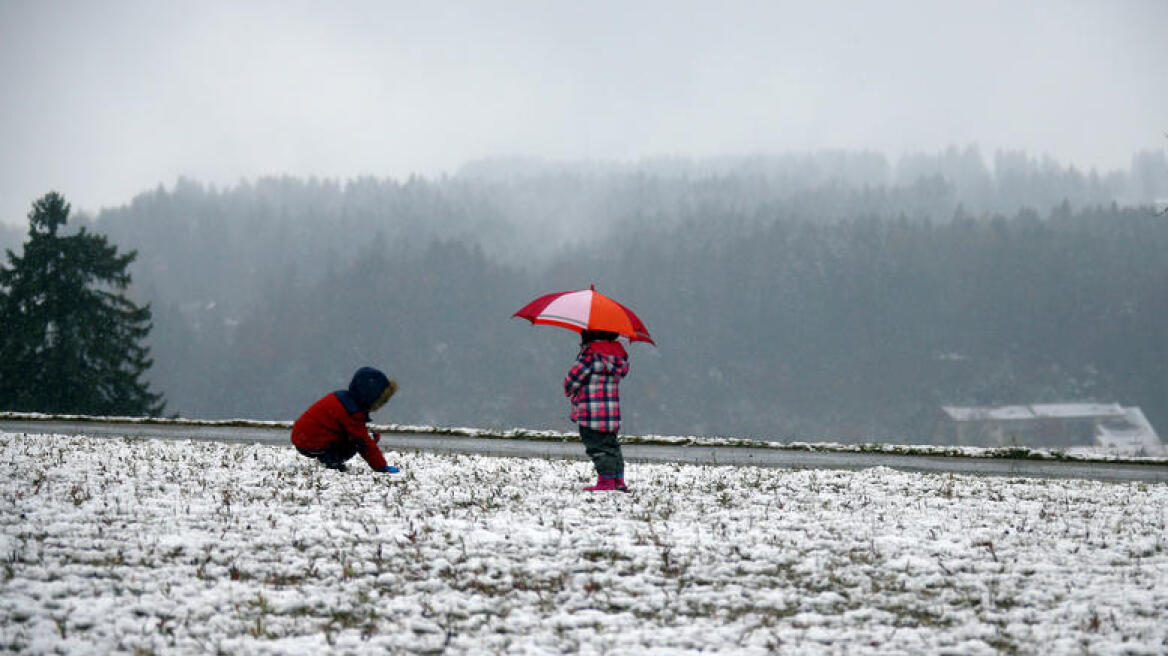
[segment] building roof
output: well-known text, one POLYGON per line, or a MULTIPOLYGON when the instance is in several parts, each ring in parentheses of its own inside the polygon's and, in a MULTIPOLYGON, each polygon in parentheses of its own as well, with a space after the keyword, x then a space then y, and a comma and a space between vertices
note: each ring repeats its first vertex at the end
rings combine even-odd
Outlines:
MULTIPOLYGON (((1139 407, 1122 407, 1118 404, 1066 403, 1062 404, 1041 404, 981 407, 942 406, 943 411, 952 421, 962 423, 987 422, 1020 422, 1046 420, 1091 420, 1094 425, 1094 443, 1090 446, 1073 446, 1072 451, 1096 452, 1101 451, 1150 456, 1168 455, 1168 446, 1164 445, 1139 407)), ((984 430, 991 427, 981 426, 974 428, 984 430)), ((1022 428, 1016 424, 1009 429, 1022 428)), ((1004 427, 992 427, 998 430, 1004 427)))
POLYGON ((1065 403, 1061 404, 1038 404, 985 407, 942 406, 942 410, 954 421, 1007 421, 1045 419, 1076 419, 1126 417, 1125 410, 1117 403, 1107 404, 1085 403, 1065 403))
POLYGON ((1078 403, 1070 404, 1034 404, 1030 406, 1037 418, 1085 418, 1108 417, 1125 417, 1125 411, 1118 403, 1106 404, 1078 403))

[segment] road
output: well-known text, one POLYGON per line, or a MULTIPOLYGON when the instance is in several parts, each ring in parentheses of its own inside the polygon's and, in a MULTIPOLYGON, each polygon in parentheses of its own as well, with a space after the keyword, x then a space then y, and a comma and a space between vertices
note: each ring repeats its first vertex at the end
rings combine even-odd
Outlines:
MULTIPOLYGON (((857 469, 883 466, 905 471, 1027 477, 1076 478, 1102 481, 1168 483, 1168 465, 1121 463, 1084 463, 1078 462, 838 452, 814 452, 763 448, 626 444, 623 448, 626 459, 633 461, 755 466, 785 468, 857 469)), ((73 435, 80 434, 105 437, 153 438, 290 445, 287 428, 148 424, 50 420, 14 420, 0 418, 0 432, 73 435)), ((417 433, 384 433, 380 445, 387 450, 466 453, 499 456, 584 459, 583 449, 578 441, 542 441, 519 439, 456 437, 417 433)))

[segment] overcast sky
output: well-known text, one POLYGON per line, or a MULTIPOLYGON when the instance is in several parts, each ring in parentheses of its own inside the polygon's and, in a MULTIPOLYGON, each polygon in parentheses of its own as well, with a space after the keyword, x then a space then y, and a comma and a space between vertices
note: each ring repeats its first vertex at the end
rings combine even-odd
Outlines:
POLYGON ((899 154, 977 144, 988 160, 996 149, 1023 149, 1087 169, 1127 168, 1133 151, 1168 147, 1168 0, 855 1, 507 1, 139 1, 0 0, 0 220, 23 224, 31 201, 50 190, 59 190, 81 211, 126 203, 137 193, 185 176, 222 185, 270 174, 326 177, 436 175, 487 155, 528 155, 554 159, 636 159, 658 155, 707 156, 842 148, 879 150, 894 160, 899 154))

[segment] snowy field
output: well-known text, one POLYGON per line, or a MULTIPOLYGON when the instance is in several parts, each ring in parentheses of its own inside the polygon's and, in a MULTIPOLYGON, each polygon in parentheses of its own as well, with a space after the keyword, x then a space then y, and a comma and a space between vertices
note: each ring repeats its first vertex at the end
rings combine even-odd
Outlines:
POLYGON ((0 558, 0 646, 21 653, 137 653, 670 654, 692 652, 736 654, 1040 653, 1164 654, 1168 646, 1168 485, 899 473, 893 470, 831 471, 631 463, 628 475, 634 494, 579 492, 591 476, 586 462, 388 452, 406 472, 394 478, 360 466, 344 474, 323 469, 286 447, 0 433, 0 558))

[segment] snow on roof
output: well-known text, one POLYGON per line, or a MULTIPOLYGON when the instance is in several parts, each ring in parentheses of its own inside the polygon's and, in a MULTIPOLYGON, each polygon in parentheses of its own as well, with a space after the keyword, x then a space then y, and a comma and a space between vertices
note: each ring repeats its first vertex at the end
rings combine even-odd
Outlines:
POLYGON ((1107 404, 1073 403, 1069 404, 1035 404, 1030 406, 1036 417, 1045 418, 1082 418, 1105 417, 1124 417, 1125 413, 1122 407, 1117 403, 1107 404))
POLYGON ((943 411, 954 421, 996 421, 1042 419, 1063 419, 1113 417, 1125 417, 1125 410, 1117 403, 1106 404, 1084 403, 1064 403, 1062 404, 1039 404, 990 407, 976 407, 942 406, 943 411))
POLYGON ((1034 416, 1028 406, 973 407, 942 406, 944 411, 950 418, 956 421, 1014 420, 1023 419, 1030 419, 1034 416))

